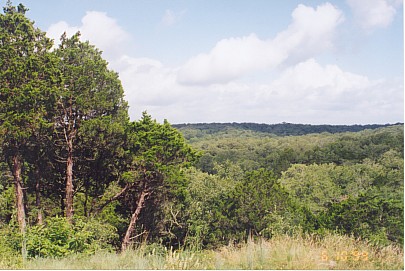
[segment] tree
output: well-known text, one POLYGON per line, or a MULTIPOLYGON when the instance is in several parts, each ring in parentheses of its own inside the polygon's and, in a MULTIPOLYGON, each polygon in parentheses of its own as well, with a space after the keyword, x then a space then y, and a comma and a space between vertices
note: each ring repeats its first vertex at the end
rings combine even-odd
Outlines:
MULTIPOLYGON (((84 159, 77 160, 75 177, 76 183, 75 195, 81 194, 82 199, 82 215, 89 217, 96 211, 97 201, 110 185, 120 179, 122 174, 125 170, 126 164, 124 147, 125 141, 125 129, 127 122, 125 118, 120 121, 106 121, 106 118, 97 118, 84 122, 81 128, 81 135, 80 139, 77 143, 78 147, 76 153, 77 157, 83 157, 84 159)), ((75 202, 77 207, 79 202, 75 202)))
POLYGON ((289 210, 291 203, 288 193, 281 186, 274 173, 263 169, 261 169, 256 171, 248 172, 242 182, 239 182, 234 191, 232 197, 235 201, 236 210, 235 211, 237 226, 243 231, 261 236, 270 237, 272 233, 270 229, 282 213, 284 216, 289 210))
POLYGON ((347 234, 353 234, 358 237, 368 238, 371 241, 387 245, 391 241, 396 242, 403 247, 404 235, 404 206, 403 199, 388 199, 376 189, 370 189, 366 192, 361 194, 357 197, 351 197, 340 202, 330 204, 327 210, 320 215, 326 227, 332 230, 337 229, 340 233, 347 234))
POLYGON ((52 46, 52 41, 46 37, 44 32, 34 27, 34 23, 25 17, 26 8, 21 4, 17 7, 13 6, 9 0, 3 10, 5 14, 0 14, 0 132, 3 139, 3 149, 5 157, 13 174, 15 191, 18 222, 21 232, 25 232, 26 223, 24 205, 22 169, 26 149, 34 133, 42 126, 49 126, 47 110, 52 104, 55 91, 55 83, 58 79, 58 72, 56 68, 54 56, 49 53, 52 46))
POLYGON ((233 223, 234 217, 234 211, 231 207, 235 205, 231 195, 239 181, 244 178, 244 173, 234 164, 228 163, 227 167, 220 165, 215 166, 218 174, 214 175, 202 172, 194 168, 188 169, 186 173, 187 178, 190 182, 188 186, 188 197, 183 202, 184 206, 182 209, 177 208, 176 212, 181 212, 178 218, 176 218, 177 222, 181 223, 186 232, 184 235, 184 245, 196 249, 200 249, 204 247, 214 247, 220 244, 228 244, 229 240, 235 237, 237 233, 230 231, 236 223, 233 223))
POLYGON ((290 193, 292 197, 297 198, 304 205, 308 207, 311 211, 315 213, 325 209, 325 204, 333 200, 337 200, 342 195, 341 188, 336 184, 332 178, 331 173, 332 172, 336 171, 336 165, 331 164, 311 165, 293 164, 287 171, 283 172, 280 181, 282 186, 290 193))
MULTIPOLYGON (((91 121, 97 121, 99 125, 105 128, 118 122, 124 123, 128 121, 127 112, 127 105, 123 98, 123 89, 117 73, 109 70, 107 66, 107 62, 102 58, 100 51, 87 42, 81 42, 79 38, 81 33, 77 33, 70 38, 63 34, 61 38, 61 43, 59 47, 56 51, 56 54, 60 60, 60 69, 63 75, 63 86, 60 90, 56 111, 54 139, 59 147, 58 154, 60 160, 66 163, 65 192, 65 214, 69 221, 72 219, 74 211, 73 208, 74 186, 74 167, 77 160, 76 156, 81 152, 81 156, 83 156, 83 147, 81 150, 80 142, 84 141, 85 134, 83 130, 86 125, 91 125, 91 121)), ((88 153, 82 158, 93 159, 94 155, 97 150, 88 148, 88 153)))
MULTIPOLYGON (((177 195, 181 195, 181 190, 185 188, 184 180, 180 175, 181 170, 195 162, 198 154, 188 146, 181 134, 166 121, 162 124, 157 123, 156 120, 152 120, 151 116, 144 112, 141 121, 130 123, 127 134, 128 136, 127 140, 130 163, 130 167, 126 174, 126 182, 123 190, 127 196, 127 204, 132 207, 131 218, 121 246, 122 250, 127 250, 136 225, 142 210, 147 202, 151 205, 157 206, 162 204, 166 197, 169 191, 178 190, 177 195)), ((148 216, 154 216, 149 213, 148 216)))

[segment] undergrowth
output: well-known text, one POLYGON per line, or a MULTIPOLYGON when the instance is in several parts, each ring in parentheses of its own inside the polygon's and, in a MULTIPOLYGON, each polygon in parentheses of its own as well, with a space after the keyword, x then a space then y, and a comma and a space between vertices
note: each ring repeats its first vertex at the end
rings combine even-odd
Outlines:
MULTIPOLYGON (((134 250, 129 250, 123 253, 114 253, 106 251, 98 251, 93 255, 73 254, 60 259, 40 258, 29 260, 23 267, 29 269, 176 269, 180 270, 189 269, 384 269, 404 269, 403 249, 395 246, 378 246, 372 245, 365 241, 351 237, 328 234, 323 237, 319 237, 315 235, 293 236, 280 235, 268 240, 259 239, 255 241, 251 240, 242 245, 223 247, 217 250, 206 250, 195 252, 184 250, 174 250, 157 246, 144 245, 134 250)), ((0 264, 0 268, 18 268, 22 266, 5 266, 0 264)))

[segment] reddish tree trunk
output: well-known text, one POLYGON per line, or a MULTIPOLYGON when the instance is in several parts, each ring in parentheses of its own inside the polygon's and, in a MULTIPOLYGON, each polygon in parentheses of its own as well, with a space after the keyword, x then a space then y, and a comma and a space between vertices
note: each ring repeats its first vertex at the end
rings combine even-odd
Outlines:
POLYGON ((15 193, 16 199, 17 215, 17 219, 21 233, 25 233, 26 224, 25 217, 25 213, 23 197, 23 191, 21 179, 21 162, 20 157, 17 153, 13 158, 13 173, 14 179, 15 193))
POLYGON ((137 207, 135 211, 132 215, 130 223, 127 230, 124 238, 122 244, 121 250, 124 251, 127 249, 130 243, 130 239, 133 233, 136 222, 143 207, 145 201, 145 197, 149 194, 144 190, 143 190, 140 195, 138 200, 137 207))
POLYGON ((37 221, 38 225, 42 225, 43 223, 42 207, 41 204, 40 192, 41 178, 38 169, 36 171, 36 184, 35 188, 36 200, 37 216, 37 221))
POLYGON ((74 210, 73 209, 73 194, 74 190, 73 185, 73 145, 71 139, 68 143, 68 155, 66 165, 66 195, 65 208, 66 208, 65 212, 66 218, 67 218, 69 222, 71 222, 73 215, 74 210))

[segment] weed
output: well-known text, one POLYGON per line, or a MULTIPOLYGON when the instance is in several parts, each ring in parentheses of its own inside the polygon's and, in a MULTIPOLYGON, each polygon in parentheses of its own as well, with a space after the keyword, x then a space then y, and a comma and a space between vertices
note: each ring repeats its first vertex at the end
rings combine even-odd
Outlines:
POLYGON ((119 254, 105 251, 100 251, 92 255, 74 254, 61 259, 33 259, 28 262, 26 268, 33 269, 175 269, 179 270, 194 269, 332 269, 404 269, 403 248, 393 246, 379 247, 371 245, 365 241, 348 236, 342 236, 334 234, 326 234, 322 237, 314 235, 297 235, 293 236, 283 235, 276 236, 269 240, 249 240, 245 245, 223 247, 217 250, 189 251, 188 250, 158 249, 144 245, 136 249, 127 251, 119 254))

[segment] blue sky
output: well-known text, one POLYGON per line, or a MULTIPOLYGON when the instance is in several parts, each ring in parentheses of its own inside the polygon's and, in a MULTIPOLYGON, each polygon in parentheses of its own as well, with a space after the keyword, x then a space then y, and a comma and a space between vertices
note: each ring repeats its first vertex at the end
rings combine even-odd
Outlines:
MULTIPOLYGON (((303 123, 355 124, 404 122, 403 91, 404 75, 403 34, 403 0, 348 0, 344 1, 248 0, 114 0, 27 0, 21 2, 31 10, 26 15, 35 21, 36 25, 57 41, 64 30, 71 34, 80 29, 83 40, 88 40, 102 50, 112 69, 119 72, 130 107, 131 119, 137 119, 145 109, 158 120, 168 119, 172 123, 216 122, 303 123)), ((0 0, 3 7, 6 1, 0 0)))

